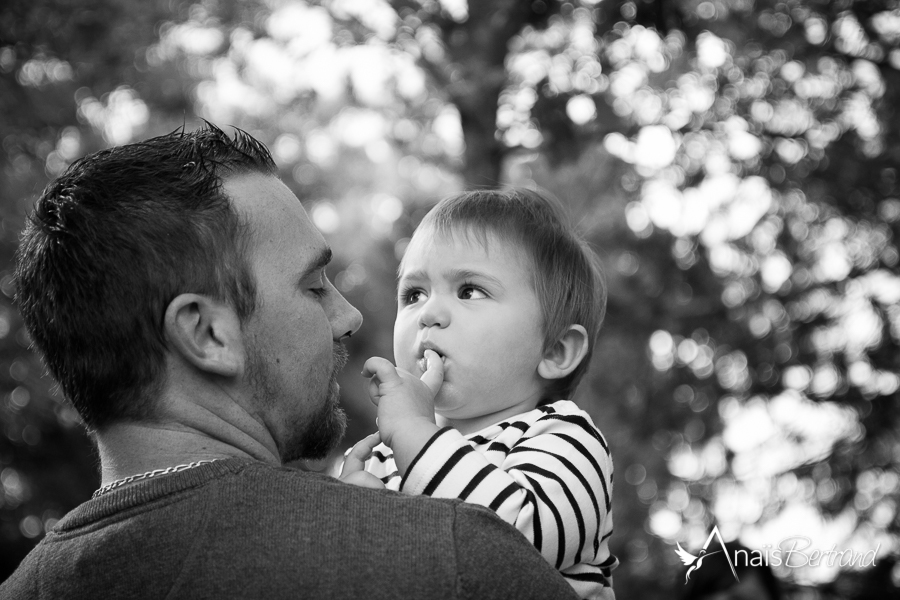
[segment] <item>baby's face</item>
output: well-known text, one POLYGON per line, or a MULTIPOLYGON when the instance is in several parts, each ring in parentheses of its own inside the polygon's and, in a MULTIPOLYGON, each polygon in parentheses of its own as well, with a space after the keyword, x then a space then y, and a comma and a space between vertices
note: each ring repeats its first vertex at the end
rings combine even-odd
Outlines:
POLYGON ((451 236, 421 230, 413 237, 403 260, 398 288, 398 311, 394 332, 394 355, 398 366, 420 376, 424 350, 431 348, 444 358, 444 382, 436 398, 436 412, 463 433, 471 433, 510 416, 531 410, 540 399, 543 383, 536 371, 542 357, 542 318, 538 299, 530 283, 531 263, 518 247, 488 232, 486 246, 474 235, 468 237, 461 231, 451 236))

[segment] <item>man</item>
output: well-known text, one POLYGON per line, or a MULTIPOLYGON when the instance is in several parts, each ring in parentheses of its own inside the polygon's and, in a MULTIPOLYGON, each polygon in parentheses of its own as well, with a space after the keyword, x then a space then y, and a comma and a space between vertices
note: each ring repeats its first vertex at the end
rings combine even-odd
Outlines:
POLYGON ((93 498, 65 516, 0 588, 2 598, 151 597, 184 598, 572 598, 568 585, 519 534, 486 510, 453 501, 439 501, 353 486, 331 478, 281 467, 289 459, 323 457, 339 442, 345 428, 335 377, 347 359, 341 341, 359 328, 362 317, 334 288, 324 273, 332 253, 295 196, 275 176, 275 167, 266 148, 241 131, 232 139, 211 125, 193 133, 180 132, 87 156, 47 187, 29 220, 17 257, 18 300, 28 328, 48 367, 84 419, 101 455, 102 485, 93 498))

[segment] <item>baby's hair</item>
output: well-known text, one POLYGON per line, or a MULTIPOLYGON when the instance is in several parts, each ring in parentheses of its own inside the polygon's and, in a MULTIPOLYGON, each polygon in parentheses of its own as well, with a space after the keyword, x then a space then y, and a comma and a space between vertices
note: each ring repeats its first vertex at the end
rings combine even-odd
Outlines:
POLYGON ((437 234, 474 236, 486 247, 489 231, 508 243, 519 244, 533 264, 531 283, 539 300, 543 321, 543 351, 547 350, 559 341, 571 325, 580 324, 586 329, 589 343, 587 354, 573 372, 563 379, 551 381, 545 393, 545 401, 571 398, 588 367, 606 308, 606 288, 596 255, 567 222, 559 202, 546 195, 527 189, 469 191, 445 198, 428 213, 420 224, 418 230, 429 228, 437 234))

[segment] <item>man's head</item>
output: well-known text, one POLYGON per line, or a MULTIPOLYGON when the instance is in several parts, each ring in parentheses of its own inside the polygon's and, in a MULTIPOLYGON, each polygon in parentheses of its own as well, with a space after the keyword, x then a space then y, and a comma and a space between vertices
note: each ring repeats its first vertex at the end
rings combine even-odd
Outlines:
POLYGON ((567 376, 548 381, 544 391, 545 401, 571 397, 587 369, 604 316, 606 304, 606 291, 596 255, 567 223, 557 202, 535 191, 523 189, 472 191, 445 198, 428 213, 417 229, 416 236, 450 236, 478 242, 484 247, 492 237, 524 255, 530 277, 529 283, 539 302, 541 320, 542 352, 547 353, 564 338, 574 324, 585 328, 587 345, 586 352, 576 367, 567 376))
MULTIPOLYGON (((140 143, 102 151, 77 161, 44 191, 29 219, 17 256, 17 297, 26 324, 47 365, 90 429, 97 430, 121 421, 152 421, 158 414, 156 399, 165 382, 167 356, 173 344, 166 320, 180 298, 198 295, 229 307, 244 339, 244 329, 257 319, 261 302, 258 249, 268 233, 259 234, 260 220, 255 203, 269 203, 262 195, 276 196, 281 204, 293 203, 292 217, 303 226, 308 242, 324 252, 324 241, 308 220, 298 200, 274 177, 275 166, 266 148, 247 134, 237 131, 233 139, 211 125, 192 133, 177 132, 140 143)), ((284 391, 267 379, 271 365, 254 363, 267 341, 252 336, 239 342, 246 355, 247 377, 261 403, 268 390, 284 391)), ((360 324, 346 316, 355 311, 342 299, 339 309, 318 309, 325 321, 337 314, 335 329, 347 327, 336 340, 360 324)), ((334 366, 331 327, 327 333, 328 357, 316 368, 331 373, 334 366)), ((317 286, 331 289, 320 264, 317 286)))
POLYGON ((251 171, 273 174, 275 166, 267 150, 251 137, 238 133, 233 141, 217 128, 210 127, 191 133, 177 132, 140 143, 104 150, 78 160, 45 189, 28 220, 17 255, 17 300, 27 326, 49 369, 90 429, 98 429, 115 420, 142 420, 153 413, 151 399, 161 383, 166 345, 161 324, 168 301, 183 291, 193 291, 231 302, 242 320, 253 313, 256 291, 245 257, 249 231, 221 191, 224 176, 251 171))

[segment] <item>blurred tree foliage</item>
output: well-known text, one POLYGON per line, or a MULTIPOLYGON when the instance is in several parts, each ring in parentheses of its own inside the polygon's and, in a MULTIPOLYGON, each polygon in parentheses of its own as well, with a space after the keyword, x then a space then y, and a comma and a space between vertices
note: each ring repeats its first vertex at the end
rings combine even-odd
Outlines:
MULTIPOLYGON (((576 398, 611 440, 616 466, 614 551, 623 562, 615 578, 620 597, 669 598, 683 575, 672 544, 700 547, 714 521, 726 535, 757 549, 791 535, 808 535, 821 546, 892 549, 897 542, 900 279, 897 274, 899 115, 900 3, 803 0, 535 0, 427 0, 113 1, 13 0, 0 8, 0 218, 0 346, 3 431, 0 440, 0 578, 6 575, 55 518, 89 496, 97 483, 92 454, 74 415, 42 373, 12 303, 11 263, 23 216, 47 180, 85 152, 196 124, 199 117, 244 128, 268 143, 289 183, 337 250, 333 281, 366 316, 341 384, 352 421, 347 443, 374 429, 374 414, 354 373, 372 353, 390 357, 395 266, 417 221, 440 196, 469 186, 538 185, 561 198, 605 262, 610 307, 592 371, 576 398)), ((778 571, 791 587, 820 583, 819 597, 861 597, 874 584, 864 576, 821 568, 778 571)), ((891 582, 890 561, 873 573, 882 586, 891 582)))

